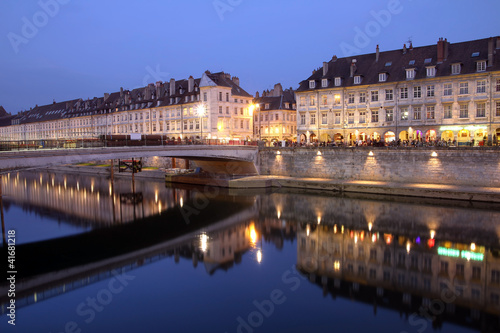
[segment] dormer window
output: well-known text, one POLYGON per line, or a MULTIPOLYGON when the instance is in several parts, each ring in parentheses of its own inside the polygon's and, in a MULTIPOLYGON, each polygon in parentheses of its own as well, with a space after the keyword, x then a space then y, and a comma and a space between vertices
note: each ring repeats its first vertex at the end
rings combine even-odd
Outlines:
POLYGON ((477 65, 477 72, 482 72, 486 70, 486 61, 478 61, 476 67, 477 65))
POLYGON ((387 73, 379 73, 379 82, 385 82, 387 79, 387 73))
POLYGON ((354 84, 360 84, 361 82, 361 76, 359 75, 355 76, 354 77, 354 84))
POLYGON ((323 88, 328 87, 328 79, 322 79, 322 86, 323 88))
POLYGON ((290 104, 289 103, 285 103, 285 108, 288 109, 290 108, 290 104))
POLYGON ((436 73, 436 69, 435 66, 429 66, 431 67, 426 67, 427 77, 434 77, 436 73))
POLYGON ((461 70, 461 65, 460 63, 456 63, 451 65, 452 74, 460 74, 461 70))
POLYGON ((406 79, 414 79, 415 77, 415 69, 413 68, 409 68, 411 69, 406 69, 406 79))
POLYGON ((341 86, 341 83, 342 81, 340 77, 336 77, 335 80, 335 86, 341 86))
POLYGON ((265 108, 266 110, 270 108, 270 104, 265 104, 265 108))
POLYGON ((311 89, 315 89, 316 85, 316 82, 314 80, 310 80, 309 83, 309 88, 311 89))

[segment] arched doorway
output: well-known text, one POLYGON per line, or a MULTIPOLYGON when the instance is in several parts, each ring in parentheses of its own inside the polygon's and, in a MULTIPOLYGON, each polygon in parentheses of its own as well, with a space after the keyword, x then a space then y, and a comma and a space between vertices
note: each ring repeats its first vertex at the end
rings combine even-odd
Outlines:
POLYGON ((407 131, 401 131, 399 134, 399 139, 403 141, 407 141, 409 139, 409 135, 407 131))
POLYGON ((326 133, 322 133, 320 137, 320 141, 323 142, 330 142, 331 140, 331 139, 330 135, 326 133))
POLYGON ((300 142, 303 143, 307 142, 307 138, 306 134, 302 133, 300 136, 300 142))
POLYGON ((494 142, 497 146, 500 141, 500 128, 499 128, 497 129, 496 130, 496 134, 494 138, 495 142, 494 142))
POLYGON ((388 143, 388 142, 392 142, 396 140, 396 137, 394 132, 390 131, 389 131, 384 134, 384 141, 388 143))
POLYGON ((458 146, 468 146, 470 142, 470 134, 468 130, 463 129, 459 131, 457 137, 458 146))
POLYGON ((446 131, 444 131, 441 135, 441 139, 445 142, 449 143, 450 145, 454 140, 454 135, 452 131, 448 130, 446 131))
MULTIPOLYGON (((343 140, 343 135, 341 133, 337 133, 335 134, 334 135, 334 142, 337 143, 337 144, 342 142, 343 140)), ((499 130, 500 132, 500 129, 499 130)), ((500 137, 500 134, 499 135, 500 137)))
POLYGON ((374 132, 372 135, 372 140, 380 140, 380 138, 381 138, 379 133, 378 132, 374 132))
POLYGON ((486 145, 487 139, 487 131, 483 129, 479 129, 475 131, 474 136, 474 146, 482 146, 486 145))
POLYGON ((310 143, 312 143, 317 142, 317 135, 313 133, 311 133, 310 136, 310 143))
POLYGON ((435 130, 429 130, 426 132, 425 139, 427 142, 431 141, 435 141, 437 139, 437 135, 435 130))

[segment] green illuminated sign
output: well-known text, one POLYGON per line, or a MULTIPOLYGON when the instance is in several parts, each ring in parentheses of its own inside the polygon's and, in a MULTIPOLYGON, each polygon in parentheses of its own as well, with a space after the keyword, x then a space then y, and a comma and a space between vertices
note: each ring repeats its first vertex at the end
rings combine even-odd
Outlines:
POLYGON ((468 251, 462 250, 462 251, 455 249, 447 248, 443 247, 439 247, 438 250, 438 255, 446 256, 449 257, 460 258, 470 260, 479 261, 483 261, 484 259, 484 255, 485 254, 468 251))

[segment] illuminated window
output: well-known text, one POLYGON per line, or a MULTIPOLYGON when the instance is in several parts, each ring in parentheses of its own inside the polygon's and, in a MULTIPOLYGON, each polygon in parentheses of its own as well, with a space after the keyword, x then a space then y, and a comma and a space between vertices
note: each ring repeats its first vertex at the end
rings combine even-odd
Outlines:
POLYGON ((323 105, 327 105, 328 103, 328 96, 326 95, 322 95, 321 98, 321 104, 323 105))
POLYGON ((408 114, 409 116, 409 112, 407 107, 404 107, 400 109, 401 116, 401 120, 407 120, 409 119, 408 114))
POLYGON ((392 122, 394 119, 393 109, 386 109, 386 121, 388 122, 392 122))
POLYGON ((435 119, 435 107, 433 106, 427 106, 426 109, 426 119, 435 119))

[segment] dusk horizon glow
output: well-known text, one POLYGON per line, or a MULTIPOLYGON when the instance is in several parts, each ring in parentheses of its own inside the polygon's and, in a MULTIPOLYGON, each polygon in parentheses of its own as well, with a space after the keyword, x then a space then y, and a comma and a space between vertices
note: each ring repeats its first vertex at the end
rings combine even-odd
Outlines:
POLYGON ((3 15, 0 25, 2 53, 0 57, 0 105, 13 114, 31 107, 80 98, 102 97, 106 93, 119 91, 121 87, 130 90, 158 81, 181 80, 192 76, 198 78, 207 70, 214 72, 224 71, 240 78, 241 87, 251 94, 273 88, 274 84, 281 83, 283 87, 296 89, 316 69, 335 55, 339 57, 375 52, 376 45, 380 45, 380 52, 398 49, 411 40, 414 47, 433 45, 442 37, 454 43, 500 35, 500 22, 496 18, 500 5, 499 1, 487 1, 475 6, 458 6, 456 1, 446 0, 438 3, 429 1, 394 0, 380 1, 357 0, 346 3, 318 0, 309 2, 297 0, 256 1, 234 0, 195 0, 183 2, 153 0, 140 4, 128 1, 113 1, 104 3, 93 0, 82 2, 71 0, 30 0, 22 3, 6 1, 0 5, 3 15))

